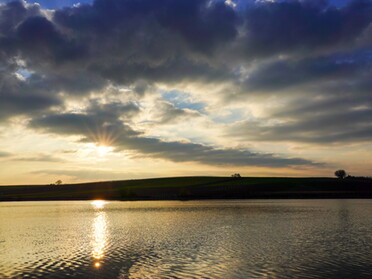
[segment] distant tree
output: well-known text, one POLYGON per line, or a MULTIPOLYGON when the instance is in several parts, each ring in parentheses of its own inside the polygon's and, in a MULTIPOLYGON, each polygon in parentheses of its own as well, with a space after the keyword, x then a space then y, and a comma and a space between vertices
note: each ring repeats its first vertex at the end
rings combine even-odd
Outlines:
POLYGON ((236 174, 231 175, 231 177, 236 178, 241 178, 241 175, 238 173, 234 173, 236 174))
POLYGON ((60 184, 61 186, 62 182, 61 180, 57 180, 55 183, 55 185, 59 186, 60 184))
POLYGON ((335 171, 335 176, 341 179, 345 178, 346 176, 347 175, 345 170, 339 170, 335 171))

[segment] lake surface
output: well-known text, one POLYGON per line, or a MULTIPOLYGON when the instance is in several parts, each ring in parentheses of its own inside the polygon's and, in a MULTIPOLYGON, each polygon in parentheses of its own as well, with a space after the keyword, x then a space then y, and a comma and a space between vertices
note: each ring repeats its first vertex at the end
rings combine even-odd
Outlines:
POLYGON ((240 200, 236 201, 191 201, 185 202, 169 201, 109 202, 72 201, 48 202, 0 202, 0 278, 208 278, 372 278, 372 200, 240 200))

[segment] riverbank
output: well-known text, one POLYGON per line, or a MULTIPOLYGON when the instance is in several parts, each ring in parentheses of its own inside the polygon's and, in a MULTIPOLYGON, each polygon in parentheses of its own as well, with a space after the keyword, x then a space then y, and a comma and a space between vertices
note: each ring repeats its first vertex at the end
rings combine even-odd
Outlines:
POLYGON ((89 200, 94 199, 117 200, 183 200, 206 199, 264 199, 287 198, 372 198, 372 179, 352 178, 348 179, 326 178, 289 178, 267 177, 263 178, 251 177, 238 178, 226 177, 173 177, 164 178, 133 180, 111 181, 86 183, 54 185, 31 185, 9 186, 0 186, 0 201, 28 201, 51 200, 89 200))

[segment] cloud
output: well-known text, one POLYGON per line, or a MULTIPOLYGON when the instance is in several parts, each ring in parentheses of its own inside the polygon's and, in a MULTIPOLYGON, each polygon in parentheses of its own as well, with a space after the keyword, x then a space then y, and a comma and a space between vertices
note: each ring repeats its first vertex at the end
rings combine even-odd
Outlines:
POLYGON ((64 162, 64 160, 60 158, 51 155, 45 154, 41 154, 34 156, 20 157, 16 157, 11 160, 15 161, 34 162, 64 162))
POLYGON ((90 102, 90 104, 84 113, 73 113, 51 114, 36 118, 30 121, 30 127, 36 129, 42 128, 51 133, 66 135, 80 135, 84 136, 84 141, 95 142, 99 144, 112 145, 123 132, 127 136, 133 136, 140 133, 134 131, 127 125, 122 123, 121 119, 128 120, 140 110, 135 104, 131 103, 124 104, 115 102, 107 104, 101 104, 96 100, 90 102))
POLYGON ((372 5, 370 1, 350 1, 348 5, 338 8, 328 5, 328 1, 276 1, 257 4, 253 5, 246 10, 244 18, 244 30, 246 33, 241 43, 247 56, 268 56, 276 54, 291 54, 295 53, 308 55, 324 51, 330 51, 340 48, 352 47, 358 38, 370 24, 372 19, 372 5))
POLYGON ((70 154, 77 153, 78 150, 60 150, 59 153, 64 154, 70 154))
POLYGON ((351 1, 337 8, 326 1, 251 1, 247 4, 233 7, 221 1, 197 0, 97 0, 90 4, 84 4, 47 11, 37 4, 27 4, 21 1, 0 4, 0 121, 4 122, 15 116, 23 116, 30 120, 28 128, 44 132, 63 135, 80 135, 83 141, 115 145, 118 151, 129 149, 143 155, 175 161, 190 161, 216 165, 220 164, 274 166, 315 165, 313 161, 250 151, 204 145, 194 142, 170 141, 150 137, 133 123, 142 110, 141 100, 154 93, 152 105, 156 104, 156 86, 181 92, 187 85, 195 91, 190 93, 204 98, 189 101, 175 100, 165 94, 158 103, 156 119, 158 125, 193 119, 202 114, 212 120, 219 117, 208 113, 217 110, 207 106, 227 106, 226 102, 242 102, 241 107, 251 108, 250 100, 260 97, 264 108, 273 96, 281 100, 275 108, 267 110, 265 118, 256 116, 246 119, 250 112, 237 114, 236 124, 226 130, 227 136, 250 141, 292 141, 323 144, 334 143, 364 142, 371 139, 371 50, 372 2, 361 0, 351 1), (77 112, 68 106, 73 101, 89 105, 77 112), (105 89, 115 87, 119 93, 110 99, 105 89), (223 88, 216 93, 212 90, 205 90, 206 86, 210 88, 223 88), (123 91, 134 93, 129 99, 123 91))
POLYGON ((244 83, 244 87, 248 90, 247 95, 275 96, 277 101, 276 105, 267 110, 265 117, 258 117, 248 120, 242 120, 226 129, 226 135, 237 137, 243 140, 274 142, 302 142, 318 144, 344 144, 369 142, 372 138, 372 129, 371 120, 372 110, 371 96, 372 56, 369 50, 364 49, 351 52, 341 52, 326 56, 296 60, 284 59, 264 64, 254 70, 244 83))
MULTIPOLYGON (((323 54, 353 47, 358 38, 364 34, 372 20, 372 4, 368 1, 352 1, 344 7, 326 6, 321 0, 315 3, 291 1, 271 2, 257 2, 240 9, 235 9, 221 1, 187 0, 134 1, 96 0, 90 5, 85 4, 56 10, 48 14, 38 5, 25 4, 21 2, 12 2, 0 6, 1 21, 0 22, 2 64, 9 64, 11 60, 22 59, 26 68, 32 69, 37 75, 41 76, 39 88, 49 88, 53 83, 55 94, 61 91, 72 94, 87 94, 94 90, 99 90, 111 82, 122 85, 136 84, 137 91, 142 95, 146 88, 142 86, 148 82, 161 82, 174 83, 182 81, 219 82, 235 82, 241 79, 238 69, 241 65, 251 64, 252 59, 261 59, 284 54, 297 57, 308 56, 318 56, 320 50, 323 54)), ((270 72, 268 87, 272 79, 283 79, 285 84, 294 80, 302 80, 303 76, 314 77, 337 70, 331 60, 326 64, 317 65, 310 60, 291 67, 284 63, 274 64, 260 70, 249 81, 253 86, 258 83, 262 84, 266 80, 260 80, 266 72, 270 72), (272 77, 282 67, 283 71, 272 77)))
POLYGON ((131 179, 136 178, 152 177, 156 177, 156 173, 150 171, 148 172, 144 171, 128 172, 127 170, 123 172, 113 171, 112 169, 108 170, 102 169, 68 169, 60 170, 46 169, 44 170, 40 170, 31 172, 31 174, 54 175, 58 178, 60 176, 68 176, 72 178, 80 181, 85 180, 89 181, 96 180, 119 180, 126 179, 130 177, 131 179))
POLYGON ((6 157, 4 158, 12 156, 13 154, 8 152, 2 151, 0 151, 0 158, 2 158, 6 157))
POLYGON ((372 109, 362 107, 358 109, 328 113, 314 114, 310 116, 306 114, 302 117, 296 115, 292 120, 282 121, 281 123, 269 124, 267 120, 262 119, 254 121, 244 121, 230 127, 226 131, 229 136, 237 137, 243 139, 253 141, 277 142, 284 141, 301 142, 318 144, 341 143, 351 143, 370 142, 372 138, 372 109))
MULTIPOLYGON (((48 9, 56 9, 66 7, 68 6, 79 5, 86 3, 90 3, 93 1, 91 0, 46 0, 38 0, 37 3, 40 4, 43 8, 48 9)), ((12 2, 15 0, 0 0, 0 3, 5 2, 12 2)), ((36 1, 30 0, 23 0, 29 3, 33 3, 36 1)))
POLYGON ((176 107, 176 106, 169 102, 163 101, 158 101, 156 104, 155 118, 158 124, 163 124, 176 123, 178 122, 196 118, 200 117, 202 115, 198 112, 190 109, 185 109, 176 107))
POLYGON ((372 57, 370 51, 360 51, 349 53, 339 53, 321 57, 313 58, 307 58, 299 60, 283 59, 268 64, 264 64, 254 71, 245 82, 248 91, 252 91, 259 90, 260 92, 265 91, 269 92, 282 90, 292 86, 297 86, 312 82, 320 82, 325 80, 332 81, 347 79, 351 80, 364 74, 371 71, 371 65, 372 57))
POLYGON ((148 156, 170 160, 176 162, 197 162, 209 165, 221 165, 250 166, 273 167, 313 166, 320 166, 322 164, 299 158, 287 158, 272 154, 267 154, 251 152, 247 150, 243 150, 228 148, 217 148, 205 145, 193 143, 172 141, 163 141, 159 139, 146 137, 138 137, 124 138, 122 137, 117 150, 134 150, 139 152, 146 156, 148 156))
POLYGON ((0 83, 1 90, 0 99, 0 120, 8 118, 12 116, 32 113, 37 115, 37 114, 54 106, 62 105, 62 101, 57 96, 53 96, 48 90, 45 90, 38 85, 40 85, 36 77, 32 77, 25 81, 18 78, 14 75, 4 74, 3 79, 0 83))
POLYGON ((162 96, 166 101, 171 103, 175 106, 179 108, 185 109, 189 109, 195 111, 199 111, 197 112, 203 113, 205 112, 205 108, 208 104, 198 101, 194 100, 194 96, 189 93, 184 92, 175 90, 170 90, 172 91, 162 91, 162 96))
MULTIPOLYGON (((171 83, 189 80, 207 82, 220 82, 233 81, 240 78, 236 71, 240 64, 249 64, 252 59, 259 59, 280 54, 303 55, 317 56, 320 50, 328 52, 346 47, 351 48, 372 21, 371 10, 372 4, 368 1, 351 1, 349 5, 339 8, 315 3, 291 1, 258 3, 247 5, 243 10, 235 9, 221 1, 180 0, 136 1, 96 0, 90 5, 83 5, 58 9, 48 16, 39 6, 14 2, 1 5, 0 12, 3 19, 0 24, 1 38, 1 50, 7 61, 18 56, 24 60, 27 68, 32 68, 36 73, 46 76, 45 82, 52 80, 60 90, 76 94, 101 88, 108 82, 129 85, 140 80, 171 83)), ((137 88, 141 93, 144 88, 137 88)))
MULTIPOLYGON (((116 104, 107 104, 102 106, 95 104, 88 108, 86 113, 67 113, 51 115, 33 119, 30 123, 30 127, 36 129, 40 129, 45 132, 63 135, 76 135, 81 136, 83 142, 92 142, 100 144, 106 144, 115 147, 116 152, 131 150, 137 152, 139 157, 151 157, 169 160, 176 162, 196 162, 213 165, 228 165, 247 166, 251 165, 276 167, 299 166, 315 166, 320 165, 311 161, 299 158, 288 158, 279 156, 272 154, 262 154, 239 149, 221 148, 188 142, 176 141, 165 141, 160 139, 148 137, 141 133, 134 130, 127 124, 119 120, 119 115, 125 115, 124 106, 120 109, 115 110, 116 104)), ((129 106, 125 107, 130 111, 129 106)))

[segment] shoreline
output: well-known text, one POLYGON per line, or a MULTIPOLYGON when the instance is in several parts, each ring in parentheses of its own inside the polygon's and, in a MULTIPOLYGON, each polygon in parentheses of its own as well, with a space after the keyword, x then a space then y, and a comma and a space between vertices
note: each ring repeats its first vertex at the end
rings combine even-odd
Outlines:
MULTIPOLYGON (((356 196, 350 197, 335 197, 323 196, 321 197, 276 197, 254 198, 218 198, 184 199, 145 199, 127 200, 107 199, 103 199, 104 201, 113 202, 130 202, 153 201, 177 201, 181 202, 198 201, 220 201, 224 200, 229 201, 235 201, 242 200, 240 201, 257 200, 339 200, 337 199, 344 200, 367 200, 372 199, 372 196, 364 197, 366 196, 360 197, 356 196)), ((31 200, 0 200, 0 204, 10 202, 53 202, 74 201, 93 201, 97 199, 33 199, 31 200)))
POLYGON ((187 200, 256 199, 349 199, 357 198, 361 199, 372 198, 372 179, 348 179, 326 178, 260 178, 248 177, 242 178, 220 177, 173 177, 167 178, 99 182, 59 185, 15 186, 0 186, 0 201, 36 201, 81 200, 92 200, 96 199, 130 201, 163 200, 178 200, 183 201, 187 200))

